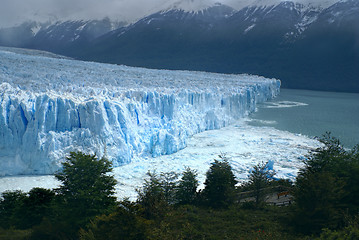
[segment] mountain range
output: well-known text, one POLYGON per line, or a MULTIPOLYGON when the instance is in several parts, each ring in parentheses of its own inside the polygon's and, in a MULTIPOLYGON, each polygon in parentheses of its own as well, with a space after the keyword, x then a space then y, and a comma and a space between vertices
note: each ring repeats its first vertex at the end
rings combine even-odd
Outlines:
POLYGON ((167 6, 133 23, 113 22, 109 19, 82 21, 70 21, 51 23, 42 23, 28 22, 16 27, 0 29, 0 45, 45 50, 82 60, 95 61, 161 69, 177 69, 229 73, 248 73, 281 79, 283 88, 293 88, 332 91, 359 92, 359 0, 334 1, 326 5, 315 5, 308 2, 274 1, 258 1, 238 8, 234 8, 220 3, 208 4, 204 1, 190 1, 186 0, 167 6))

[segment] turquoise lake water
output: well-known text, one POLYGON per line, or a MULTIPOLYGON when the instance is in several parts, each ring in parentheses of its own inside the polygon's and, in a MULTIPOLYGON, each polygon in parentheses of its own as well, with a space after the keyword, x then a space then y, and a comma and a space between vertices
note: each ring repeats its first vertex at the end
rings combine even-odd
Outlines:
POLYGON ((251 120, 250 124, 257 126, 271 126, 280 130, 285 130, 294 133, 298 133, 312 137, 321 136, 327 132, 331 132, 333 136, 339 138, 342 143, 345 147, 350 148, 359 143, 359 94, 315 91, 286 89, 281 89, 281 93, 278 97, 271 101, 258 105, 258 111, 250 115, 251 120))

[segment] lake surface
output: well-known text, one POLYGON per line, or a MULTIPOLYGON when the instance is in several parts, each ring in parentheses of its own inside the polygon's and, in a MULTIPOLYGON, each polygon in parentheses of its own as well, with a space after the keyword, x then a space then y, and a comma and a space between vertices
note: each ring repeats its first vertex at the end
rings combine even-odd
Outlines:
POLYGON ((334 137, 339 138, 342 143, 345 147, 350 148, 359 143, 359 94, 315 91, 286 89, 281 89, 281 93, 278 97, 271 101, 258 105, 258 111, 249 116, 252 120, 249 124, 255 126, 270 126, 280 130, 285 130, 294 133, 300 133, 312 137, 321 136, 327 132, 331 132, 334 137))

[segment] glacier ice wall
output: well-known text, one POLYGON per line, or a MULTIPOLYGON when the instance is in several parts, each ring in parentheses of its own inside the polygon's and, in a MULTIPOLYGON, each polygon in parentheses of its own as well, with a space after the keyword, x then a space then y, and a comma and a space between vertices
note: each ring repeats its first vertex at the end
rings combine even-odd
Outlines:
POLYGON ((278 95, 281 81, 257 76, 241 75, 228 75, 198 72, 155 70, 54 58, 21 54, 0 50, 0 176, 24 174, 50 174, 58 170, 65 155, 71 151, 78 150, 95 153, 101 156, 105 154, 116 166, 128 163, 135 158, 146 156, 157 156, 173 153, 185 147, 188 137, 200 132, 223 127, 255 110, 256 103, 265 101, 278 95))

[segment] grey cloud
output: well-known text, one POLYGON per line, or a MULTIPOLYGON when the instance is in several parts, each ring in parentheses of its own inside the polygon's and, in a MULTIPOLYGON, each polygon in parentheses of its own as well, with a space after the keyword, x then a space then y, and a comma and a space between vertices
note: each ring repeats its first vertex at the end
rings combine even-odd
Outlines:
POLYGON ((134 20, 150 12, 152 8, 155 8, 166 2, 166 0, 0 0, 0 27, 12 26, 27 20, 44 21, 51 19, 59 19, 63 20, 74 19, 100 19, 106 17, 106 16, 120 20, 134 20))
MULTIPOLYGON (((27 20, 31 20, 43 22, 48 20, 89 19, 101 19, 105 17, 109 17, 116 20, 121 20, 132 21, 161 9, 165 6, 170 6, 170 4, 181 0, 0 0, 0 27, 12 26, 16 24, 19 24, 27 20)), ((282 1, 280 0, 217 0, 217 2, 221 2, 237 8, 247 5, 253 2, 265 2, 282 1)), ((337 0, 293 0, 299 2, 309 2, 311 1, 316 3, 323 2, 328 2, 339 1, 337 0)), ((188 2, 193 0, 184 0, 188 2)))

